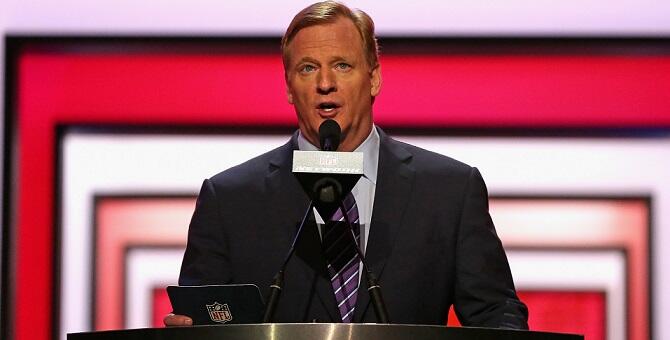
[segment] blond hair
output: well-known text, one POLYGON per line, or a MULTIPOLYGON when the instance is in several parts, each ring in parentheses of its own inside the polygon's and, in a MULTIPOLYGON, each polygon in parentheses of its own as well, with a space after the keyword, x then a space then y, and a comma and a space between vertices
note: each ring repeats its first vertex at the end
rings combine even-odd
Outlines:
POLYGON ((295 36, 301 29, 312 26, 332 23, 341 17, 350 19, 356 27, 362 39, 364 51, 368 65, 372 69, 378 65, 378 45, 377 40, 374 35, 374 22, 368 14, 358 9, 351 9, 345 5, 339 2, 330 0, 312 4, 299 12, 293 19, 287 29, 282 39, 281 44, 282 57, 285 70, 288 68, 288 46, 295 36))

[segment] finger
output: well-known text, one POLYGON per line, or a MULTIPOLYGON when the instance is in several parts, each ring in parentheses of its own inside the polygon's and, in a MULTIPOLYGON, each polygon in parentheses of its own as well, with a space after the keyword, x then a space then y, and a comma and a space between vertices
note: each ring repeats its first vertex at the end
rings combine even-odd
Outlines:
POLYGON ((193 323, 192 319, 186 316, 182 315, 178 315, 171 313, 167 315, 166 315, 163 320, 165 326, 169 327, 180 326, 189 326, 193 324, 193 323))

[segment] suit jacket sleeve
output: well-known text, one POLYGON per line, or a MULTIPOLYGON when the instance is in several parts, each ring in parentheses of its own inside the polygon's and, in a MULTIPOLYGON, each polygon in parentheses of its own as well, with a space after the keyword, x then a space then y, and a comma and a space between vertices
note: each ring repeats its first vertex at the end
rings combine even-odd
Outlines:
POLYGON ((186 285, 224 284, 230 281, 230 263, 228 253, 228 245, 223 234, 222 221, 214 187, 210 180, 204 180, 189 227, 187 247, 185 253, 180 273, 179 284, 186 285))
POLYGON ((464 194, 463 207, 458 233, 455 297, 454 307, 459 319, 465 326, 494 327, 504 328, 527 329, 528 312, 526 307, 517 297, 506 256, 500 240, 496 234, 494 226, 488 211, 488 196, 486 186, 477 168, 472 168, 464 194))

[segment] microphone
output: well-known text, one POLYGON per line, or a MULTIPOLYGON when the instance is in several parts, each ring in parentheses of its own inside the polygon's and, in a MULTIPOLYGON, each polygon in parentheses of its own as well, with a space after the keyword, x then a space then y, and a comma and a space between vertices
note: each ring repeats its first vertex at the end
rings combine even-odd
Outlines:
POLYGON ((321 150, 326 151, 336 151, 340 143, 341 129, 338 123, 331 119, 327 119, 320 125, 319 130, 319 138, 321 150))
MULTIPOLYGON (((319 126, 319 139, 322 152, 323 151, 336 151, 340 143, 341 129, 338 123, 332 119, 327 119, 319 126)), ((313 186, 315 191, 319 193, 319 201, 330 203, 339 201, 343 198, 342 191, 342 187, 339 181, 330 177, 325 177, 318 180, 313 186)))
POLYGON ((313 201, 318 212, 325 219, 330 218, 339 207, 339 203, 351 190, 363 174, 363 152, 339 152, 335 151, 339 146, 341 138, 341 129, 337 122, 331 119, 327 119, 319 126, 319 140, 322 151, 294 151, 293 158, 293 173, 309 197, 313 201))

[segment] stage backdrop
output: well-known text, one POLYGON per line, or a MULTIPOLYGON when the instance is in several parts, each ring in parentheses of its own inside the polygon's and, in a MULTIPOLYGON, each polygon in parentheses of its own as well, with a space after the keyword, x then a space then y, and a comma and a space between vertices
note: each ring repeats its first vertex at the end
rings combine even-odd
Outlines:
MULTIPOLYGON (((14 164, 6 181, 15 237, 12 280, 14 300, 11 325, 17 340, 61 338, 66 332, 153 325, 167 309, 162 286, 175 282, 195 193, 203 179, 286 141, 296 120, 284 97, 283 73, 275 39, 16 39, 10 40, 10 62, 14 67, 7 130, 12 143, 5 160, 14 164)), ((667 247, 659 247, 670 231, 670 140, 666 134, 670 123, 670 51, 665 40, 525 40, 485 39, 481 41, 388 39, 382 59, 384 86, 373 113, 378 124, 403 140, 448 155, 480 168, 493 196, 491 211, 505 245, 522 298, 531 305, 531 324, 534 329, 588 333, 592 339, 650 339, 652 320, 670 316, 670 310, 660 290, 649 289, 670 284, 667 247)))

